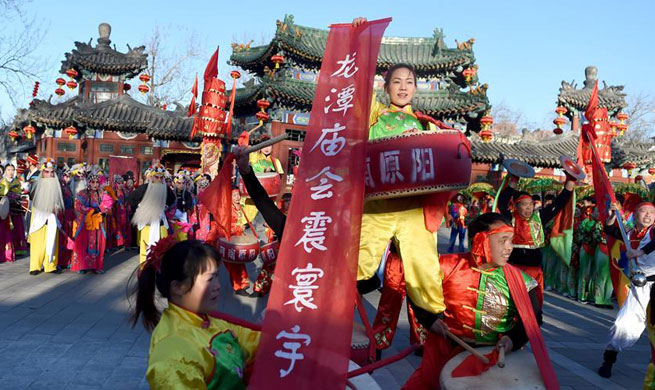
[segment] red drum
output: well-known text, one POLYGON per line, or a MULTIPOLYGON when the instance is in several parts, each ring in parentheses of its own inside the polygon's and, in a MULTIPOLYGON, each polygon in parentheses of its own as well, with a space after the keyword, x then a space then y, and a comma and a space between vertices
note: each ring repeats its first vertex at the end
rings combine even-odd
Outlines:
POLYGON ((463 133, 457 130, 447 130, 427 131, 411 130, 401 135, 370 140, 367 144, 365 199, 379 199, 403 197, 463 189, 469 186, 472 166, 470 142, 466 138, 463 133))
POLYGON ((366 332, 364 325, 356 321, 353 325, 352 337, 351 342, 351 351, 350 360, 356 363, 360 366, 364 366, 369 364, 369 354, 370 340, 366 332))
POLYGON ((279 245, 280 247, 279 241, 273 241, 273 242, 260 246, 260 255, 262 259, 264 265, 272 265, 276 263, 279 250, 279 245))
MULTIPOLYGON (((256 173, 257 178, 264 188, 269 196, 270 197, 277 197, 280 191, 281 182, 280 181, 280 175, 275 172, 268 172, 264 173, 256 173)), ((239 183, 239 191, 242 196, 248 196, 248 194, 244 184, 242 180, 239 183)))
POLYGON ((220 255, 224 261, 232 263, 247 263, 252 262, 257 258, 260 247, 258 240, 253 235, 244 235, 240 236, 232 236, 228 242, 225 238, 219 238, 217 246, 220 255))

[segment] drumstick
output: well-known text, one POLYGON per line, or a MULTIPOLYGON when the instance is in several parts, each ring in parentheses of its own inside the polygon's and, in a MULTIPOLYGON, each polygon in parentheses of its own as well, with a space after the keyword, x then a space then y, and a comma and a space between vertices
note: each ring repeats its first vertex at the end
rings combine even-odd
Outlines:
POLYGON ((488 365, 489 361, 486 356, 483 355, 474 348, 469 345, 457 336, 452 333, 448 330, 446 329, 445 331, 448 336, 454 341, 466 350, 479 359, 486 365, 488 365))
POLYGON ((288 136, 286 132, 284 134, 274 137, 268 140, 262 142, 256 145, 250 147, 244 150, 243 153, 246 154, 254 152, 262 149, 282 141, 287 139, 288 136))
POLYGON ((499 348, 499 353, 498 357, 497 366, 500 368, 504 368, 505 364, 505 349, 503 345, 501 345, 497 348, 499 348))

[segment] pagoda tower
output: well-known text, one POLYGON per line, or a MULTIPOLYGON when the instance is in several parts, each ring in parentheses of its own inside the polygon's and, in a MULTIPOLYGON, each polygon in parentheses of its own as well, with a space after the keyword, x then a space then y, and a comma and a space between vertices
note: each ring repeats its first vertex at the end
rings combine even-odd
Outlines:
POLYGON ((106 170, 110 155, 136 159, 139 171, 148 166, 155 160, 162 160, 172 171, 187 162, 193 167, 200 165, 199 144, 189 140, 193 120, 186 117, 186 110, 181 105, 174 111, 141 103, 133 98, 129 93, 147 93, 150 77, 144 72, 149 64, 144 45, 133 48, 127 45, 127 52, 119 52, 114 45, 110 46, 111 25, 102 22, 98 27, 99 35, 96 46, 92 45, 92 39, 87 43, 75 42, 75 48, 66 54, 59 71, 64 75, 56 80, 55 103, 52 96, 46 100, 35 98, 27 109, 20 109, 10 127, 17 141, 28 138, 34 141, 38 156, 55 158, 59 165, 83 162, 99 165, 106 170))

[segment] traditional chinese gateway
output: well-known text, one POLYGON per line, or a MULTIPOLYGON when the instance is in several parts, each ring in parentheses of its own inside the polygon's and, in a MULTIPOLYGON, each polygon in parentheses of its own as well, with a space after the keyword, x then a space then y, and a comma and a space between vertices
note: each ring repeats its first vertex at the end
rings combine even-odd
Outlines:
POLYGON ((145 72, 148 62, 144 46, 129 48, 127 52, 121 52, 110 46, 111 25, 103 23, 99 26, 99 37, 94 47, 91 40, 87 43, 75 42, 76 48, 65 55, 60 71, 67 79, 61 77, 56 80, 58 88, 54 91, 57 97, 44 100, 35 98, 27 109, 20 109, 10 128, 10 136, 18 141, 34 141, 39 157, 53 157, 59 165, 81 162, 97 164, 106 169, 110 155, 136 158, 138 168, 143 169, 159 158, 171 171, 182 166, 198 167, 200 163, 199 144, 189 139, 193 120, 186 117, 186 111, 182 106, 173 111, 144 104, 134 99, 131 94, 147 93, 149 77, 145 72), (140 85, 128 84, 139 74, 140 85))

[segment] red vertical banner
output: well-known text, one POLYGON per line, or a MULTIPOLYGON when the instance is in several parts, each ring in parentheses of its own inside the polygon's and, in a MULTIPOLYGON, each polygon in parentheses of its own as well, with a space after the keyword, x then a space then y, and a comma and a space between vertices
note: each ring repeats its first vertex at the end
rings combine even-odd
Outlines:
POLYGON ((365 23, 355 28, 348 24, 331 25, 328 37, 292 201, 276 267, 275 280, 268 303, 261 340, 249 389, 345 389, 352 331, 356 286, 356 275, 365 179, 365 149, 368 136, 368 122, 373 83, 381 38, 391 18, 365 23))

